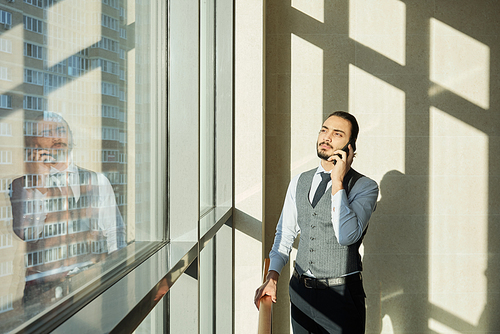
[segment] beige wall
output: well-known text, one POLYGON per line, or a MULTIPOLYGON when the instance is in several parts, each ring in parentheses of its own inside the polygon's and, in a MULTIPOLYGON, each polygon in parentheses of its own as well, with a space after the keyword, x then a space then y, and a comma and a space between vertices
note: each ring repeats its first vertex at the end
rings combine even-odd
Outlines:
POLYGON ((253 303, 253 298, 255 290, 261 282, 262 270, 262 242, 263 162, 264 158, 263 143, 263 102, 264 48, 263 3, 259 0, 235 1, 235 140, 235 172, 234 191, 235 195, 234 226, 234 301, 235 333, 257 333, 258 313, 253 303))
MULTIPOLYGON (((500 190, 497 186, 500 174, 499 146, 500 110, 498 97, 500 66, 500 47, 499 3, 487 1, 446 1, 352 0, 322 1, 293 0, 289 1, 266 1, 265 62, 265 176, 264 247, 266 256, 270 248, 286 188, 291 176, 319 164, 313 149, 318 129, 324 117, 334 110, 347 110, 357 117, 361 128, 354 168, 380 182, 381 196, 364 242, 364 273, 368 308, 367 333, 444 333, 489 332, 499 329, 500 298, 498 286, 499 262, 498 230, 500 190)), ((286 270, 280 282, 280 302, 275 309, 274 333, 289 333, 286 270)))

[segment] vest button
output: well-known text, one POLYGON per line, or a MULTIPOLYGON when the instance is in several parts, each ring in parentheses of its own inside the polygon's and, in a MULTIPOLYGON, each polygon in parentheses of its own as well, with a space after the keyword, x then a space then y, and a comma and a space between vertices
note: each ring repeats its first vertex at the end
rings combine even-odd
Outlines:
POLYGON ((311 248, 310 251, 311 252, 313 252, 315 250, 311 248))
POLYGON ((313 264, 314 262, 313 261, 309 261, 309 264, 313 264))
POLYGON ((315 238, 314 237, 310 237, 310 240, 315 240, 315 238))
POLYGON ((312 215, 312 216, 316 216, 318 214, 314 212, 312 215))

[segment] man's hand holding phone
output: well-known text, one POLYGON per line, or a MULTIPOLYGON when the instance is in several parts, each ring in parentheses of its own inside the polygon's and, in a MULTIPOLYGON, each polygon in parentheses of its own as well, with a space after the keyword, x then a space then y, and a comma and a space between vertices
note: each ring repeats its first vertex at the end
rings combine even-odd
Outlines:
POLYGON ((29 162, 26 163, 27 172, 31 174, 49 174, 51 164, 55 163, 56 159, 53 157, 48 149, 43 149, 31 149, 27 156, 29 162))
POLYGON ((334 194, 339 190, 343 189, 343 180, 345 176, 349 170, 353 160, 354 154, 354 149, 353 151, 352 146, 349 142, 343 149, 334 151, 334 153, 328 160, 329 162, 333 162, 334 166, 331 171, 332 187, 332 194, 334 194))

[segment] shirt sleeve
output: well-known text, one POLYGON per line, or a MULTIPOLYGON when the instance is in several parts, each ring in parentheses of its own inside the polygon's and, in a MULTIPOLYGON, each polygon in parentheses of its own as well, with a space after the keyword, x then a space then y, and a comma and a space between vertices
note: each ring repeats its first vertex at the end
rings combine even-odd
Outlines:
POLYGON ((97 173, 97 183, 99 198, 100 203, 99 208, 99 214, 98 223, 100 228, 103 232, 107 240, 108 252, 111 253, 125 246, 126 242, 125 227, 119 210, 117 206, 113 189, 108 179, 102 173, 97 173))
POLYGON ((355 243, 361 238, 371 216, 376 207, 379 190, 378 186, 376 182, 366 177, 362 177, 356 182, 348 197, 344 188, 332 196, 332 223, 338 243, 343 246, 347 246, 355 243))
POLYGON ((297 211, 295 195, 296 195, 296 189, 299 176, 295 176, 290 183, 286 195, 282 211, 277 225, 274 243, 269 255, 270 261, 269 270, 273 270, 279 273, 289 260, 289 255, 293 245, 293 243, 300 230, 297 223, 297 211))

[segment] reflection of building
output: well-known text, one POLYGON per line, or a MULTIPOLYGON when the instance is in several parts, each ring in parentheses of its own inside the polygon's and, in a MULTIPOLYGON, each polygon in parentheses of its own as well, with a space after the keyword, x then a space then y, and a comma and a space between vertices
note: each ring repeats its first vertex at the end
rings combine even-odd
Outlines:
MULTIPOLYGON (((126 225, 128 220, 132 223, 137 216, 142 221, 146 213, 126 205, 136 189, 130 178, 139 183, 149 179, 136 172, 141 166, 128 166, 127 155, 138 151, 137 161, 147 166, 146 152, 139 160, 142 144, 140 135, 129 137, 128 133, 145 121, 136 106, 145 101, 135 97, 135 87, 141 84, 142 79, 134 77, 134 63, 130 74, 128 68, 128 51, 134 47, 134 31, 127 26, 125 2, 117 0, 88 1, 84 7, 79 2, 48 0, 20 0, 0 3, 0 216, 0 322, 9 317, 16 304, 20 302, 24 283, 20 283, 16 291, 12 291, 12 282, 27 277, 38 279, 30 272, 42 263, 47 269, 64 267, 95 260, 97 254, 107 252, 105 244, 100 241, 95 219, 81 213, 94 207, 92 195, 84 195, 88 187, 89 172, 81 172, 78 182, 83 194, 77 204, 56 196, 42 203, 26 202, 23 211, 34 216, 42 212, 48 214, 44 226, 33 225, 25 228, 26 242, 18 242, 12 231, 12 210, 8 196, 9 186, 13 180, 25 174, 26 152, 24 146, 24 136, 37 134, 36 123, 24 120, 24 110, 57 112, 65 117, 73 131, 75 144, 73 155, 75 164, 105 175, 111 183, 117 205, 126 225), (127 100, 131 95, 135 104, 129 107, 127 100), (127 125, 129 117, 134 126, 127 125), (135 143, 126 143, 133 137, 135 143), (21 272, 25 265, 28 273, 21 272)), ((37 178, 44 182, 42 176, 30 175, 22 179, 26 186, 32 186, 37 178)), ((129 223, 127 242, 135 240, 135 230, 129 223)), ((144 194, 134 199, 138 206, 148 200, 144 194)))

